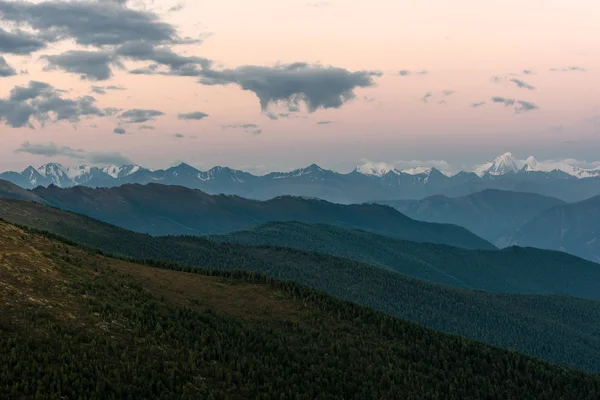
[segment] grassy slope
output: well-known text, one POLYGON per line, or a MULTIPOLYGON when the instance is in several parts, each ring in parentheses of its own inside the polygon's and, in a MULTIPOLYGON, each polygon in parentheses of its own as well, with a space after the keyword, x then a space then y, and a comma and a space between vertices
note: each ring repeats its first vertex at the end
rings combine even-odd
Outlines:
POLYGON ((553 362, 593 371, 600 371, 600 326, 596 323, 600 317, 600 302, 564 296, 532 296, 490 293, 456 289, 415 279, 377 267, 327 255, 277 247, 252 247, 223 244, 200 238, 181 238, 175 237, 157 238, 128 231, 79 215, 30 203, 2 200, 0 204, 0 216, 10 221, 48 231, 105 251, 134 257, 166 260, 192 266, 225 269, 235 268, 262 272, 276 278, 293 280, 336 296, 438 329, 483 341, 490 344, 515 349, 553 362))
POLYGON ((525 356, 437 332, 314 292, 292 283, 268 282, 261 278, 240 274, 241 280, 155 269, 109 258, 59 243, 0 222, 0 398, 128 398, 253 398, 360 399, 369 398, 446 399, 527 398, 597 399, 600 394, 600 378, 555 366, 525 356))

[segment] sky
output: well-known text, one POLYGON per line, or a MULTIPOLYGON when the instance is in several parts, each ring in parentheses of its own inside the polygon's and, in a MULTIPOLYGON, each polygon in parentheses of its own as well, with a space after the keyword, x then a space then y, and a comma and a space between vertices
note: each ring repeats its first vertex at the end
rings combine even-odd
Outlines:
POLYGON ((411 2, 398 0, 283 0, 125 1, 121 0, 49 1, 0 0, 0 170, 18 170, 52 161, 67 165, 136 163, 149 168, 162 168, 184 162, 204 170, 220 164, 257 173, 289 170, 315 163, 344 173, 365 162, 384 162, 397 167, 438 166, 448 169, 466 169, 508 151, 523 159, 532 154, 539 160, 567 160, 581 166, 598 165, 600 144, 600 2, 591 0, 487 0, 424 0, 411 2))

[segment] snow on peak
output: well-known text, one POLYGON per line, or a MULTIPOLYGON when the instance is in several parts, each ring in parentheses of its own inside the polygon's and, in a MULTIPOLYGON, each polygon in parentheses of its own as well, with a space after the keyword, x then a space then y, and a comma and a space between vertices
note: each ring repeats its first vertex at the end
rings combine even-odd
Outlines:
POLYGON ((103 172, 114 178, 118 178, 128 176, 138 171, 141 168, 137 165, 126 165, 124 166, 110 165, 101 169, 103 172))
POLYGON ((371 175, 380 177, 386 174, 391 171, 396 171, 394 167, 384 162, 374 163, 369 162, 359 166, 357 166, 355 170, 360 173, 366 175, 371 175))
POLYGON ((412 175, 429 174, 433 168, 429 167, 416 167, 400 171, 406 174, 412 175))
POLYGON ((509 173, 517 173, 522 169, 524 165, 524 161, 515 159, 512 154, 513 153, 507 152, 497 157, 491 162, 490 162, 477 166, 474 171, 477 175, 482 176, 486 174, 495 175, 503 175, 509 173))

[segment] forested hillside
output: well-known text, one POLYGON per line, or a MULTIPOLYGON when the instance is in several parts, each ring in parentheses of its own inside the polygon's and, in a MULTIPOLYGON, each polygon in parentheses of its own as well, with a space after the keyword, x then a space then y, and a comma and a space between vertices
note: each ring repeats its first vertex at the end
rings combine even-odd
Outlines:
POLYGON ((326 223, 339 226, 376 232, 398 238, 422 242, 441 243, 467 248, 494 249, 493 245, 464 228, 453 225, 422 222, 411 219, 391 207, 379 205, 340 205, 321 200, 287 196, 282 196, 266 201, 250 200, 236 196, 214 195, 183 187, 154 184, 141 185, 137 184, 110 188, 97 188, 77 187, 62 189, 55 186, 36 188, 33 192, 53 206, 83 214, 134 231, 156 235, 196 235, 226 232, 245 228, 268 221, 294 221, 326 223))
POLYGON ((249 245, 273 245, 314 251, 339 256, 388 268, 397 272, 431 281, 467 288, 500 292, 568 294, 600 299, 600 289, 596 284, 600 279, 600 267, 596 264, 564 253, 528 248, 512 247, 500 250, 470 250, 436 244, 410 242, 362 231, 346 229, 324 224, 307 224, 295 222, 273 222, 248 229, 221 235, 210 236, 212 240, 249 245))
POLYGON ((111 259, 40 237, 0 222, 0 275, 3 283, 0 293, 0 397, 45 399, 110 398, 211 398, 386 399, 494 399, 498 398, 594 400, 600 395, 600 378, 549 364, 512 352, 496 349, 455 336, 446 335, 333 298, 292 283, 272 282, 258 275, 228 272, 211 276, 156 269, 111 259))
POLYGON ((47 230, 84 244, 96 247, 108 252, 139 258, 150 258, 175 262, 195 267, 208 267, 221 270, 240 269, 261 272, 278 279, 293 280, 336 296, 438 329, 483 341, 490 344, 518 350, 553 362, 593 371, 600 371, 600 328, 597 323, 600 318, 600 302, 561 296, 530 296, 511 294, 499 294, 457 289, 411 278, 386 269, 329 255, 271 246, 252 247, 219 243, 198 237, 169 237, 159 238, 127 231, 83 216, 31 203, 0 199, 0 216, 10 221, 47 230))

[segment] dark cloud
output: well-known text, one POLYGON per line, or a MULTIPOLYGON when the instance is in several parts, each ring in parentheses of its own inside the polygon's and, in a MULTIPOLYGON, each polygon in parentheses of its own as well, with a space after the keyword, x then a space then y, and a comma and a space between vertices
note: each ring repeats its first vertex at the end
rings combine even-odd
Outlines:
POLYGON ((142 125, 137 129, 142 130, 154 130, 155 128, 154 126, 148 125, 142 125))
POLYGON ((334 121, 326 120, 321 120, 323 121, 319 121, 315 124, 320 125, 326 125, 334 123, 332 122, 334 121))
POLYGON ((4 77, 8 77, 17 75, 17 70, 10 66, 2 55, 0 55, 0 78, 4 77))
POLYGON ((100 86, 92 85, 90 88, 90 92, 102 95, 106 94, 108 90, 125 90, 125 88, 124 87, 111 85, 107 86, 100 86))
POLYGON ((536 104, 532 102, 513 99, 497 96, 491 98, 491 101, 495 103, 501 103, 508 107, 509 106, 513 106, 516 114, 518 114, 527 112, 538 109, 540 108, 536 104))
POLYGON ((286 118, 304 119, 309 118, 306 116, 298 115, 294 115, 296 114, 289 112, 291 113, 279 112, 279 113, 267 111, 263 114, 271 120, 288 119, 286 118))
POLYGON ((449 96, 457 92, 453 90, 443 90, 442 93, 445 96, 449 96))
POLYGON ((168 12, 176 12, 180 11, 184 8, 184 4, 180 3, 173 6, 168 9, 168 12))
POLYGON ((124 119, 128 123, 141 123, 153 120, 157 117, 165 114, 161 111, 149 109, 130 109, 120 114, 119 118, 124 119))
POLYGON ((111 65, 116 65, 122 67, 122 65, 111 52, 105 51, 94 51, 72 50, 56 55, 45 55, 40 58, 47 60, 48 64, 45 68, 47 70, 61 69, 71 73, 80 74, 81 79, 92 80, 97 81, 109 79, 113 75, 111 65))
POLYGON ((178 55, 170 49, 166 47, 157 47, 153 44, 148 42, 132 42, 121 45, 116 50, 114 55, 136 61, 152 61, 156 64, 141 69, 130 71, 131 73, 140 74, 159 74, 185 76, 199 76, 202 72, 202 70, 208 68, 212 65, 212 61, 203 57, 178 55), (159 65, 167 66, 170 70, 162 72, 158 70, 159 65))
POLYGON ((425 103, 428 103, 428 99, 433 96, 433 93, 431 92, 426 92, 421 100, 425 103))
POLYGON ((183 113, 179 113, 178 115, 178 119, 183 120, 200 120, 209 116, 208 114, 204 113, 205 112, 195 111, 197 112, 183 113))
POLYGON ((480 101, 482 102, 473 103, 472 102, 471 107, 476 108, 483 106, 486 102, 487 101, 480 101))
POLYGON ((399 77, 400 76, 419 75, 423 75, 428 74, 428 71, 426 70, 412 71, 404 69, 398 72, 399 77))
POLYGON ((130 165, 134 163, 127 157, 122 155, 118 152, 91 152, 87 153, 86 157, 89 162, 93 164, 100 164, 123 165, 130 165))
POLYGON ((118 134, 120 134, 121 135, 126 133, 126 130, 124 128, 120 127, 117 127, 113 129, 113 133, 118 134))
POLYGON ((255 124, 247 123, 243 124, 233 124, 221 125, 222 130, 223 129, 232 128, 240 128, 247 129, 258 128, 259 126, 255 124))
POLYGON ((49 157, 65 156, 70 158, 83 159, 85 158, 83 149, 74 149, 68 146, 58 146, 52 142, 46 143, 40 143, 36 144, 25 141, 18 148, 13 151, 16 153, 26 153, 34 155, 39 155, 49 157))
POLYGON ((527 83, 522 80, 515 78, 511 79, 510 78, 510 82, 515 83, 519 88, 523 88, 531 90, 534 90, 535 88, 535 87, 527 83))
POLYGON ((79 122, 82 117, 97 116, 103 116, 107 114, 95 105, 95 98, 91 96, 84 96, 73 99, 66 99, 62 98, 63 91, 59 90, 44 82, 30 81, 27 86, 16 86, 10 91, 8 99, 0 99, 0 120, 9 126, 17 128, 27 126, 32 128, 31 119, 35 119, 42 125, 49 120, 55 122, 64 120, 74 123, 79 122))
POLYGON ((73 39, 77 44, 94 46, 117 45, 132 41, 144 40, 159 43, 175 42, 179 39, 173 26, 160 20, 157 14, 148 11, 134 10, 112 2, 93 2, 73 1, 67 2, 54 0, 37 3, 26 1, 17 2, 0 0, 0 14, 2 20, 25 25, 45 36, 49 40, 73 39))
POLYGON ((511 106, 515 104, 515 99, 511 99, 498 96, 495 96, 491 98, 491 101, 495 103, 502 103, 506 106, 511 106))
POLYGON ((259 99, 262 111, 266 111, 269 105, 282 102, 290 106, 298 106, 303 102, 306 106, 308 111, 313 112, 321 108, 338 108, 355 97, 354 90, 360 87, 364 88, 374 86, 373 77, 381 76, 381 72, 366 71, 351 72, 343 68, 318 66, 304 63, 294 63, 275 67, 255 66, 242 66, 237 68, 218 71, 208 69, 202 72, 200 82, 206 85, 220 85, 237 84, 244 90, 251 91, 255 93, 259 99))
POLYGON ((113 116, 120 112, 121 110, 121 109, 113 107, 108 107, 103 109, 104 113, 108 116, 113 116))
POLYGON ((258 125, 250 123, 244 123, 242 124, 235 124, 221 125, 222 130, 223 129, 232 128, 236 128, 243 129, 245 133, 256 135, 262 133, 262 130, 258 125))
POLYGON ((521 113, 528 112, 533 110, 540 109, 539 108, 535 103, 526 101, 519 101, 521 100, 517 101, 517 106, 515 110, 516 113, 521 113))
POLYGON ((176 138, 182 138, 186 137, 184 135, 179 133, 175 133, 174 136, 176 138))
POLYGON ((81 160, 87 160, 93 164, 116 164, 123 165, 132 163, 130 159, 117 152, 87 152, 82 149, 74 149, 69 146, 59 146, 52 142, 46 143, 30 143, 29 141, 25 141, 13 152, 18 153, 24 153, 48 157, 56 157, 61 156, 81 160))
POLYGON ((585 72, 586 71, 583 67, 577 66, 569 66, 571 67, 559 68, 551 68, 550 71, 562 72, 575 71, 585 72))
MULTIPOLYGON (((37 51, 46 47, 46 43, 42 39, 38 38, 31 34, 20 30, 14 30, 13 32, 9 32, 1 28, 0 29, 0 53, 24 55, 37 51)), ((2 16, 2 12, 0 10, 0 16, 2 16)))
POLYGON ((526 75, 531 75, 535 73, 533 71, 528 69, 525 69, 521 72, 526 75))

